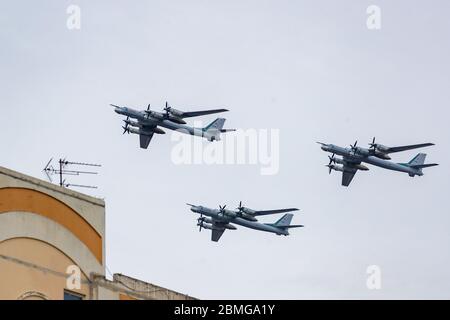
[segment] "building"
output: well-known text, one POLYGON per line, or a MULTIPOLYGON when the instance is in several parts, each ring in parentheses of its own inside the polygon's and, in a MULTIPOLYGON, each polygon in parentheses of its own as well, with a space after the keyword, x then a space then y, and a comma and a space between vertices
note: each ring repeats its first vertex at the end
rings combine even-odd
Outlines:
POLYGON ((189 300, 194 299, 189 296, 120 274, 114 274, 112 280, 107 279, 105 275, 105 204, 103 200, 95 198, 4 168, 0 166, 0 299, 67 299, 106 300, 155 299, 180 299, 189 300))

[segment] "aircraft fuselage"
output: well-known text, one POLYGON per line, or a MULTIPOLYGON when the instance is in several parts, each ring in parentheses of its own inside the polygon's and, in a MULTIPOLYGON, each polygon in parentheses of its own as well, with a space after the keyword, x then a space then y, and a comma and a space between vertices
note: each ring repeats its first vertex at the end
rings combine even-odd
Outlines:
POLYGON ((174 122, 168 119, 163 119, 164 114, 153 111, 151 112, 158 116, 162 119, 159 119, 149 114, 144 111, 139 111, 131 108, 123 107, 116 107, 114 111, 119 114, 126 116, 139 121, 145 125, 154 126, 154 125, 166 128, 172 130, 195 136, 206 137, 206 132, 204 132, 202 128, 196 128, 174 122))
POLYGON ((268 232, 274 233, 278 235, 289 235, 289 232, 285 229, 278 228, 271 225, 256 222, 247 220, 239 217, 231 217, 221 213, 219 209, 213 209, 201 206, 193 206, 190 211, 200 214, 213 218, 215 220, 226 223, 231 223, 246 227, 251 229, 268 232))
POLYGON ((327 152, 333 153, 347 158, 356 162, 360 161, 366 163, 390 170, 408 173, 410 175, 424 175, 420 169, 415 169, 411 167, 401 164, 386 160, 381 159, 375 156, 369 155, 363 155, 354 150, 350 148, 345 148, 337 146, 332 144, 322 145, 321 149, 327 152))

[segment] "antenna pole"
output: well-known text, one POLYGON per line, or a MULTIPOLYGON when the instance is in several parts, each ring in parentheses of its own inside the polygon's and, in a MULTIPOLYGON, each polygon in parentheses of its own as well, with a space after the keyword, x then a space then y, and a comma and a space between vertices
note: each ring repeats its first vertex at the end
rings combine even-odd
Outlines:
POLYGON ((64 168, 69 165, 80 166, 98 167, 102 166, 98 164, 93 164, 81 162, 71 162, 60 158, 58 162, 59 162, 59 170, 56 169, 51 165, 52 159, 48 162, 46 166, 43 170, 47 176, 49 181, 52 182, 51 175, 59 175, 59 185, 66 188, 71 187, 78 187, 96 189, 98 188, 95 186, 84 185, 78 184, 66 183, 64 176, 67 175, 79 176, 84 174, 88 174, 95 175, 99 173, 91 171, 83 171, 75 169, 69 170, 73 168, 65 169, 64 168))
POLYGON ((60 185, 62 188, 64 184, 63 183, 63 176, 62 163, 62 159, 59 159, 59 164, 60 169, 59 171, 60 181, 60 185))

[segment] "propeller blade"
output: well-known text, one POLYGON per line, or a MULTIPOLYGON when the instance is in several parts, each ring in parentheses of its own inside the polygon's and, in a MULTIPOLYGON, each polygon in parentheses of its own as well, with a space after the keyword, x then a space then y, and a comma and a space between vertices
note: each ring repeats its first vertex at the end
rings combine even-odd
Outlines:
POLYGON ((226 205, 223 206, 219 205, 219 212, 223 214, 226 207, 226 205))
POLYGON ((377 144, 375 142, 375 137, 373 137, 373 139, 371 143, 369 143, 371 149, 372 148, 374 151, 377 147, 377 144))
MULTIPOLYGON (((199 232, 201 232, 203 226, 202 222, 200 222, 199 227, 199 232)), ((200 218, 197 220, 203 220, 203 214, 200 214, 200 218)))

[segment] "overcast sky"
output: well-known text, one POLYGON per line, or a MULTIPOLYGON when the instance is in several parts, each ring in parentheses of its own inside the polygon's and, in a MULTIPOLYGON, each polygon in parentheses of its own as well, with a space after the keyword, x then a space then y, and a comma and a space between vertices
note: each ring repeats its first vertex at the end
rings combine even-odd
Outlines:
MULTIPOLYGON (((66 156, 71 160, 102 163, 99 177, 71 181, 99 185, 99 189, 88 193, 106 200, 106 263, 112 273, 121 273, 204 299, 259 298, 275 299, 332 298, 450 298, 449 168, 450 32, 449 1, 136 1, 71 1, 3 1, 0 5, 0 81, 2 166, 44 179, 42 168, 50 157, 66 156), (121 117, 113 112, 109 102, 142 109, 150 102, 153 109, 162 108, 166 99, 175 107, 189 111, 205 107, 228 107, 227 128, 280 129, 280 169, 278 175, 262 176, 258 165, 175 165, 170 158, 174 143, 169 134, 154 137, 148 150, 140 149, 137 135, 122 135, 121 117), (379 142, 390 146, 427 142, 437 143, 426 150, 428 162, 438 162, 441 166, 425 169, 425 176, 412 178, 405 174, 370 166, 369 172, 358 172, 349 188, 340 186, 341 173, 327 173, 327 156, 314 141, 348 145, 357 139, 363 147, 375 136, 379 142), (196 217, 184 203, 188 202, 217 208, 220 203, 235 208, 241 199, 249 208, 264 209, 295 206, 301 209, 292 222, 306 225, 303 229, 292 229, 289 238, 238 227, 237 231, 226 231, 218 244, 210 241, 210 231, 197 232, 196 217), (378 264, 382 273, 382 290, 366 289, 366 267, 378 264), (81 30, 68 30, 66 9, 71 3, 81 6, 81 30), (373 3, 381 8, 381 30, 368 30, 366 8, 373 3)), ((417 150, 393 155, 393 161, 408 162, 417 150)), ((277 220, 278 215, 261 218, 265 223, 277 220)), ((213 120, 214 115, 201 118, 206 122, 213 120)))

